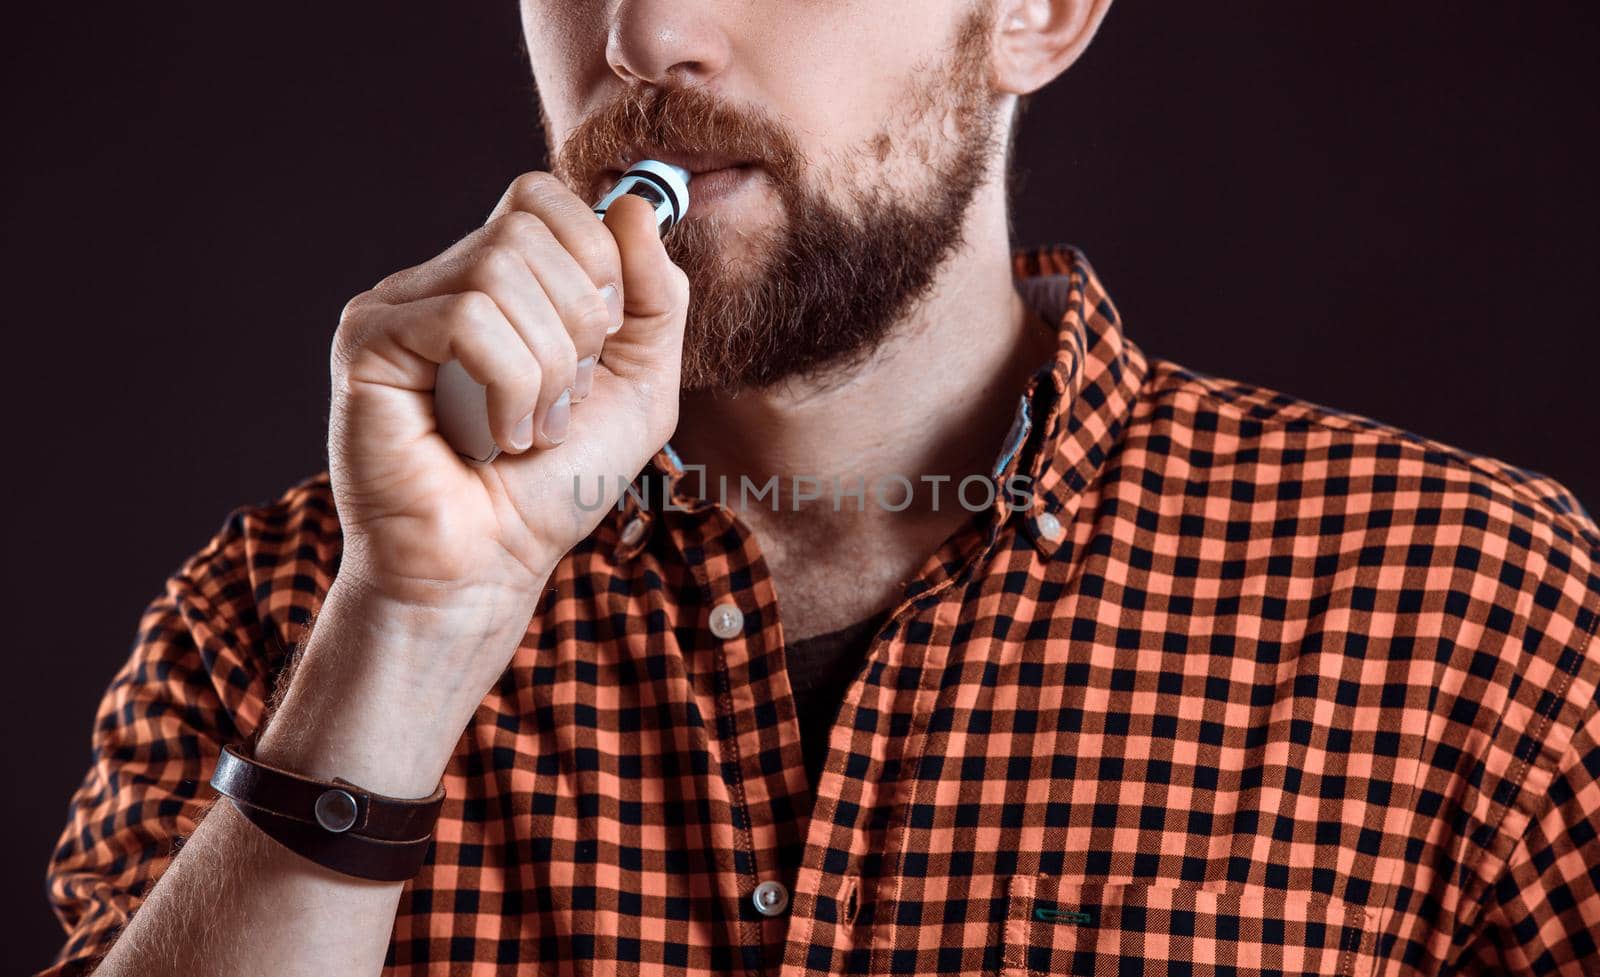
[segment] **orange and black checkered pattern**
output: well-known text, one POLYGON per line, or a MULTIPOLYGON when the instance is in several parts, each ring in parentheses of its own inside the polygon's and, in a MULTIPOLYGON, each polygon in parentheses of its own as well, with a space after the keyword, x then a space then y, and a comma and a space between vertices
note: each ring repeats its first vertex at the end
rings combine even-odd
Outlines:
MULTIPOLYGON (((1346 974, 1600 973, 1600 647, 1600 532, 1574 496, 1549 478, 1349 414, 1148 357, 1124 335, 1118 314, 1081 252, 1063 245, 1016 253, 1019 288, 1059 326, 1059 354, 1030 381, 993 476, 1032 475, 1031 508, 982 510, 933 554, 882 626, 838 712, 821 781, 807 783, 772 578, 750 531, 722 504, 694 499, 670 445, 649 467, 681 504, 632 497, 562 562, 509 668, 463 734, 443 781, 448 796, 427 867, 402 894, 386 974, 454 974, 1346 974), (758 912, 751 892, 772 879, 792 893, 779 915, 758 912), (743 616, 731 638, 712 632, 711 609, 731 602, 743 616)), ((50 975, 76 973, 112 939, 214 798, 206 785, 221 745, 253 734, 288 648, 301 640, 337 569, 342 540, 325 472, 266 504, 240 507, 151 603, 93 726, 93 759, 49 868, 49 891, 69 937, 50 975)))

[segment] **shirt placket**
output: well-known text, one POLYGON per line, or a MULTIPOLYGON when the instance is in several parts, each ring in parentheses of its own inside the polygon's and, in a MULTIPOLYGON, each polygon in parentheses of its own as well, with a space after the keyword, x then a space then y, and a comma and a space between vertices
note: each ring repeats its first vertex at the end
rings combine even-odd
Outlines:
MULTIPOLYGON (((849 747, 852 730, 835 728, 830 735, 829 761, 818 785, 807 784, 798 718, 780 703, 793 700, 786 669, 775 587, 751 532, 726 506, 676 497, 687 512, 665 521, 701 591, 692 655, 701 655, 718 676, 714 730, 734 820, 733 881, 721 897, 737 920, 741 963, 748 975, 804 973, 818 948, 835 960, 870 948, 871 929, 846 910, 875 901, 885 874, 877 861, 862 870, 862 861, 878 859, 904 783, 899 779, 834 769, 832 753, 849 747), (850 824, 837 824, 840 807, 858 812, 850 824)), ((918 733, 933 709, 945 652, 940 640, 910 649, 896 636, 875 641, 844 699, 858 702, 867 673, 877 664, 920 677, 915 687, 901 688, 899 678, 889 684, 884 712, 912 717, 918 733)), ((949 604, 950 571, 987 551, 995 528, 985 520, 960 533, 930 563, 891 614, 885 629, 894 635, 916 618, 947 632, 949 604)), ((911 760, 909 741, 881 735, 869 747, 874 769, 898 768, 911 760)))
POLYGON ((803 839, 799 817, 807 793, 798 719, 778 704, 791 695, 782 659, 782 632, 776 609, 776 590, 752 535, 728 507, 698 498, 698 487, 668 446, 655 462, 668 476, 665 506, 679 511, 657 513, 629 510, 622 521, 659 519, 675 541, 702 597, 693 619, 694 639, 685 650, 717 676, 713 734, 733 817, 732 877, 719 894, 738 931, 740 964, 751 976, 776 973, 779 951, 787 937, 798 859, 791 858, 803 839))

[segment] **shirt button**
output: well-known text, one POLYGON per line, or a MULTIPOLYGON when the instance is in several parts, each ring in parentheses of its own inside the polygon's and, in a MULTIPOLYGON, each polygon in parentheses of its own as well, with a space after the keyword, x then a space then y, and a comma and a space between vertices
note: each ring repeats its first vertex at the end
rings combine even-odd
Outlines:
POLYGON ((1036 528, 1041 537, 1053 541, 1059 540, 1063 533, 1063 527, 1059 519, 1053 513, 1045 512, 1035 518, 1036 528))
POLYGON ((777 916, 785 910, 788 904, 788 893, 786 888, 782 883, 775 880, 768 880, 759 884, 753 892, 753 901, 758 911, 767 916, 777 916))
POLYGON ((621 534, 621 540, 624 545, 631 546, 639 541, 645 534, 646 526, 644 520, 638 517, 633 517, 625 526, 621 534))
POLYGON ((733 603, 724 603, 715 607, 710 613, 710 629, 715 636, 722 639, 731 639, 742 633, 744 622, 744 616, 741 610, 733 603))

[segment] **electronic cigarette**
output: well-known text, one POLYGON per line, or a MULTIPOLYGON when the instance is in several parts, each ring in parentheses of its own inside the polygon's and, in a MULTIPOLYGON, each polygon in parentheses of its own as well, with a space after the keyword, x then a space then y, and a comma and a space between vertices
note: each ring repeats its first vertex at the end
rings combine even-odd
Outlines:
POLYGON ((688 185, 691 174, 682 168, 653 160, 644 160, 632 166, 592 209, 602 220, 611 204, 624 195, 637 195, 655 205, 659 233, 663 235, 681 219, 688 205, 688 185))
MULTIPOLYGON (((495 441, 489 427, 485 387, 472 379, 458 360, 452 360, 438 367, 435 389, 435 410, 440 432, 457 453, 478 463, 490 463, 502 449, 495 441)), ((631 167, 593 208, 597 217, 603 219, 610 206, 624 194, 642 197, 655 208, 658 233, 663 235, 681 220, 688 207, 690 173, 679 167, 653 160, 644 160, 631 167)))

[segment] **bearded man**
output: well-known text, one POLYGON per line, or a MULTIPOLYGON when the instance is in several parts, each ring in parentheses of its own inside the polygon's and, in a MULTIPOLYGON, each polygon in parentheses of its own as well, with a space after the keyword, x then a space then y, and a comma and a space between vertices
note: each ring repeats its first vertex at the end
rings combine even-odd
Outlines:
POLYGON ((1006 174, 1022 101, 1076 62, 1110 0, 521 0, 552 170, 518 177, 480 230, 349 301, 333 343, 329 467, 266 505, 241 506, 152 602, 95 723, 95 755, 50 866, 50 894, 70 936, 49 974, 978 973, 1390 974, 1579 972, 1593 966, 1600 920, 1599 529, 1568 491, 1549 478, 1350 414, 1145 355, 1082 253, 1069 245, 1014 246, 1006 174), (456 359, 481 386, 499 457, 473 464, 440 436, 432 395, 440 366, 456 359), (689 212, 662 237, 646 201, 624 196, 598 221, 590 207, 630 165, 649 158, 689 171, 689 212))

